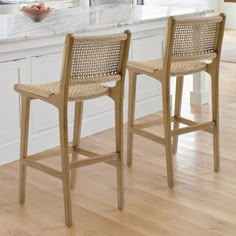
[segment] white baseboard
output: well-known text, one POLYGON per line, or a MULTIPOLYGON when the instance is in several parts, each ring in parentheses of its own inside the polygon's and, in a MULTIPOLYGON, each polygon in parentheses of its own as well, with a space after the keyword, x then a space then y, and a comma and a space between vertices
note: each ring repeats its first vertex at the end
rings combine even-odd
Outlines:
POLYGON ((2 146, 0 146, 0 154, 1 152, 0 161, 0 166, 17 160, 19 159, 19 142, 15 142, 13 143, 9 143, 2 146))
MULTIPOLYGON (((109 111, 105 112, 91 116, 84 120, 83 121, 82 132, 81 136, 84 137, 103 131, 110 128, 114 127, 114 110, 109 111)), ((32 154, 58 146, 59 146, 59 133, 58 126, 49 130, 46 130, 30 136, 29 141, 29 154, 32 154)), ((148 115, 161 110, 161 96, 157 96, 136 102, 136 113, 135 117, 138 118, 148 115)), ((19 142, 15 142, 6 144, 0 147, 0 152, 2 155, 0 158, 0 165, 12 162, 19 159, 19 142)), ((125 106, 124 113, 124 123, 128 122, 127 121, 127 116, 128 112, 127 110, 127 106, 125 106)), ((71 122, 69 125, 69 136, 71 141, 73 124, 71 122)))

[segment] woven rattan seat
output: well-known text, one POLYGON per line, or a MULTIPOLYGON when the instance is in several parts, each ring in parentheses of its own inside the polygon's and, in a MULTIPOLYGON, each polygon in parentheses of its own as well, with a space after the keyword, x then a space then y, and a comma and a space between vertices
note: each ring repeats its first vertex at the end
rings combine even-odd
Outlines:
POLYGON ((174 185, 173 165, 172 154, 177 152, 178 140, 178 136, 192 131, 202 130, 213 134, 214 166, 215 172, 219 171, 220 164, 219 149, 219 70, 220 57, 225 23, 225 14, 220 15, 207 17, 183 19, 179 19, 170 17, 168 21, 168 27, 165 44, 163 52, 163 58, 155 60, 141 61, 132 61, 128 62, 129 78, 129 103, 128 113, 127 164, 130 168, 132 166, 133 146, 133 138, 134 134, 144 137, 161 144, 165 146, 168 186, 172 188, 174 185), (209 74, 211 79, 212 99, 212 119, 207 122, 198 123, 194 121, 181 116, 181 108, 184 78, 185 75, 193 74, 198 72, 205 72, 209 74), (145 75, 160 82, 162 91, 163 115, 163 119, 159 120, 135 124, 135 105, 136 87, 138 75, 145 75), (170 89, 172 76, 176 76, 176 87, 174 111, 174 115, 171 117, 171 96, 170 89), (163 120, 164 126, 164 137, 152 133, 144 129, 162 123, 163 120), (188 126, 180 128, 180 123, 188 126), (171 122, 174 122, 173 129, 171 122))
MULTIPOLYGON (((91 83, 93 84, 73 84, 69 86, 69 90, 68 99, 70 101, 77 101, 91 99, 110 94, 109 93, 109 88, 108 86, 102 85, 95 83, 91 83)), ((50 99, 49 98, 54 95, 58 95, 60 92, 60 82, 58 81, 56 82, 44 84, 37 84, 39 85, 34 84, 30 85, 28 84, 26 85, 22 84, 16 85, 16 89, 20 92, 26 92, 30 94, 50 99)))
MULTIPOLYGON (((111 35, 78 37, 68 34, 65 41, 61 78, 58 78, 58 81, 44 84, 17 84, 14 88, 21 96, 22 105, 21 116, 20 163, 20 187, 19 200, 22 205, 25 201, 26 167, 30 167, 62 180, 63 186, 65 218, 66 226, 72 227, 72 216, 71 189, 74 189, 76 184, 76 169, 82 167, 98 163, 105 163, 115 167, 117 174, 118 209, 122 209, 124 205, 124 176, 123 153, 123 99, 126 68, 131 37, 129 30, 123 33, 111 35), (84 100, 97 98, 106 95, 113 101, 115 114, 115 135, 116 143, 114 152, 105 154, 101 154, 80 148, 80 140, 83 112, 83 108, 84 100), (29 156, 27 152, 29 131, 30 105, 32 99, 37 99, 50 104, 57 108, 59 121, 60 141, 60 145, 58 149, 58 153, 61 157, 61 171, 37 161, 48 156, 48 151, 29 156), (73 101, 75 105, 74 114, 74 121, 73 138, 70 144, 68 140, 68 102, 73 101), (79 158, 80 153, 88 158, 79 158), (69 157, 69 152, 72 152, 72 161, 69 157)), ((47 116, 46 112, 42 115, 47 116)))
MULTIPOLYGON (((172 76, 177 76, 186 75, 199 72, 200 71, 205 71, 207 66, 207 64, 196 60, 191 60, 193 61, 176 61, 171 64, 171 69, 170 71, 172 76)), ((139 70, 150 73, 154 73, 163 69, 163 59, 157 59, 157 60, 137 61, 132 61, 128 62, 128 67, 131 67, 136 69, 139 70)))

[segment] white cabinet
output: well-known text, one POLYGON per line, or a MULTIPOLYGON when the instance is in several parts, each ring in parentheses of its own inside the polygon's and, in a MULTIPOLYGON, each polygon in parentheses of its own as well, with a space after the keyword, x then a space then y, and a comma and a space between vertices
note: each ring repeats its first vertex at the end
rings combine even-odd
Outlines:
MULTIPOLYGON (((60 80, 61 67, 62 59, 62 52, 55 53, 49 54, 33 57, 32 56, 30 60, 31 66, 31 83, 35 84, 48 83, 60 80)), ((32 102, 31 111, 32 133, 36 133, 44 130, 52 128, 58 125, 58 113, 55 107, 40 100, 36 100, 32 102)))
MULTIPOLYGON (((1 111, 0 116, 0 145, 1 155, 7 156, 3 163, 10 161, 15 160, 19 157, 20 112, 20 95, 13 90, 14 84, 19 83, 33 84, 48 83, 60 80, 62 57, 61 46, 52 50, 42 49, 33 51, 26 55, 25 59, 15 60, 11 60, 4 62, 0 62, 0 107, 1 111)), ((58 113, 55 107, 40 100, 33 100, 31 104, 29 152, 32 153, 40 151, 59 145, 58 122, 58 113)), ((110 98, 102 97, 91 101, 86 101, 84 109, 82 135, 88 135, 110 128, 114 126, 114 103, 110 98)), ((137 107, 140 111, 139 116, 151 113, 158 109, 159 95, 159 85, 157 81, 146 77, 143 77, 138 79, 138 98, 137 107)), ((147 37, 137 37, 132 40, 132 52, 130 55, 130 60, 137 60, 152 59, 162 56, 162 35, 151 35, 147 37)), ((69 134, 71 135, 74 110, 74 102, 69 105, 68 119, 70 123, 69 128, 69 134)), ((125 97, 127 100, 127 93, 125 97)))
POLYGON ((25 60, 19 60, 4 62, 0 62, 0 118, 1 122, 0 123, 0 145, 4 145, 8 143, 16 141, 19 137, 20 119, 20 109, 19 105, 20 103, 19 94, 14 91, 14 85, 20 82, 22 78, 26 76, 25 64, 25 60))
MULTIPOLYGON (((160 109, 161 103, 161 97, 160 95, 161 91, 160 86, 160 82, 147 76, 139 75, 137 81, 137 95, 136 97, 137 117, 139 117, 155 112, 160 109), (147 106, 144 106, 146 102, 147 106)), ((132 60, 137 61, 157 59, 162 57, 163 35, 156 35, 152 36, 139 38, 132 40, 132 60)))
MULTIPOLYGON (((48 83, 60 80, 61 67, 62 59, 62 52, 54 53, 33 57, 31 57, 31 81, 33 84, 48 83)), ((38 133, 38 132, 50 129, 58 126, 58 113, 55 107, 39 100, 37 100, 32 102, 31 114, 32 122, 32 134, 38 133)), ((84 117, 92 117, 97 114, 109 111, 113 108, 111 99, 105 97, 101 97, 103 98, 96 99, 96 102, 92 101, 86 101, 84 112, 84 117)), ((69 122, 74 120, 73 119, 74 103, 69 103, 69 111, 68 118, 69 122)))
MULTIPOLYGON (((150 60, 160 58, 162 57, 162 45, 163 37, 161 36, 153 36, 151 37, 147 37, 133 40, 133 60, 135 61, 150 60)), ((159 82, 146 76, 139 76, 137 82, 137 101, 141 100, 155 96, 159 94, 160 93, 159 86, 160 88, 159 82)))

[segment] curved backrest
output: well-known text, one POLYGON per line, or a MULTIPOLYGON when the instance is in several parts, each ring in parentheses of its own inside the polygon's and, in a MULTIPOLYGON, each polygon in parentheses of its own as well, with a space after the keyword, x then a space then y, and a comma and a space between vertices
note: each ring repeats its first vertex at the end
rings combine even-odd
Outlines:
POLYGON ((103 83, 111 81, 124 80, 126 69, 130 44, 131 34, 128 30, 123 33, 103 36, 86 36, 75 37, 69 33, 66 37, 64 53, 62 70, 61 77, 61 85, 60 92, 64 98, 68 97, 68 88, 70 84, 79 83, 85 84, 98 83, 103 83))
POLYGON ((105 36, 74 37, 71 52, 71 73, 70 77, 71 83, 102 83, 121 79, 121 70, 122 64, 124 60, 123 56, 125 47, 125 43, 128 38, 128 33, 123 33, 121 34, 117 34, 105 36))
POLYGON ((225 18, 224 14, 222 14, 218 16, 205 17, 199 18, 182 19, 170 18, 169 23, 169 39, 167 38, 167 42, 169 40, 169 49, 167 44, 167 50, 170 50, 170 54, 172 61, 185 60, 203 60, 216 58, 221 49, 224 27, 225 22, 225 18))

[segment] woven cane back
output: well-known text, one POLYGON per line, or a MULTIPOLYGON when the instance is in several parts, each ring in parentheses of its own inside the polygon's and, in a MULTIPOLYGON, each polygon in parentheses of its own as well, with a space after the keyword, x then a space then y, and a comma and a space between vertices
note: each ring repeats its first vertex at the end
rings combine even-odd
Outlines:
POLYGON ((214 17, 200 18, 179 20, 175 19, 173 41, 172 60, 199 60, 212 59, 217 57, 217 41, 219 28, 222 21, 222 16, 212 16, 214 17))
POLYGON ((123 34, 107 36, 95 37, 79 37, 74 39, 74 43, 72 49, 71 77, 70 78, 72 83, 102 83, 112 81, 120 80, 121 78, 120 72, 124 45, 125 41, 127 38, 127 34, 123 33, 123 34))

